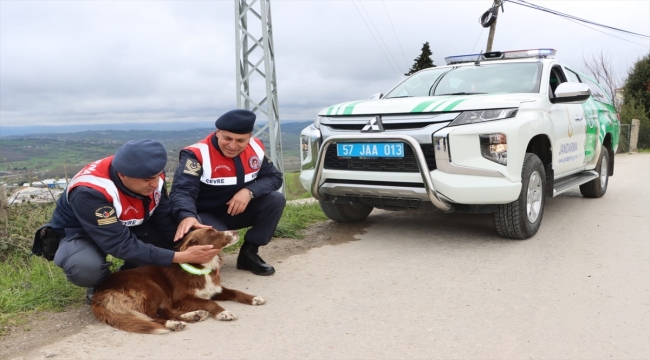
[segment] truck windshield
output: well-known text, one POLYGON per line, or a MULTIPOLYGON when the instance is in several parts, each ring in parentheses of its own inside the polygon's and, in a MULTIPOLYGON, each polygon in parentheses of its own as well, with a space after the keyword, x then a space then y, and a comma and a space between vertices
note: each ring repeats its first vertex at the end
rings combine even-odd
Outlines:
POLYGON ((392 98, 410 96, 459 95, 476 94, 511 93, 534 93, 539 92, 542 63, 533 62, 528 63, 518 63, 482 64, 478 66, 463 66, 451 69, 447 68, 442 69, 438 68, 420 72, 408 78, 388 93, 384 98, 392 98))

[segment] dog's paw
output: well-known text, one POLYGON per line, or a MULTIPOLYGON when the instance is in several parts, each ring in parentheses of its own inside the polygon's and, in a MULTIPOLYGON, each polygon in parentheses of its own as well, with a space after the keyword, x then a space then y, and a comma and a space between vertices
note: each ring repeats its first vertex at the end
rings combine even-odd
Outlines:
POLYGON ((218 314, 216 318, 219 320, 224 321, 230 321, 235 320, 237 319, 236 315, 231 312, 227 310, 225 310, 218 314))
POLYGON ((258 296, 255 296, 252 300, 252 301, 251 305, 255 306, 260 305, 262 305, 266 303, 266 299, 262 297, 258 296))
POLYGON ((179 331, 184 329, 186 325, 186 323, 181 321, 177 321, 169 320, 165 323, 165 327, 173 331, 179 331))
POLYGON ((210 314, 208 311, 202 310, 196 310, 198 311, 194 311, 186 313, 180 316, 183 320, 190 322, 198 322, 206 319, 210 314))

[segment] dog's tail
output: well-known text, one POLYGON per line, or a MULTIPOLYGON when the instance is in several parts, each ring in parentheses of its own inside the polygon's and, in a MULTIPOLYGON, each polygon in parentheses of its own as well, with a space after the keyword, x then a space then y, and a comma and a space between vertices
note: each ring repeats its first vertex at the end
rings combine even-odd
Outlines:
POLYGON ((148 334, 164 334, 173 330, 166 327, 160 323, 156 322, 151 318, 143 313, 137 311, 137 305, 135 299, 123 293, 105 293, 99 292, 93 295, 93 300, 91 306, 92 311, 98 320, 111 326, 128 332, 148 334))

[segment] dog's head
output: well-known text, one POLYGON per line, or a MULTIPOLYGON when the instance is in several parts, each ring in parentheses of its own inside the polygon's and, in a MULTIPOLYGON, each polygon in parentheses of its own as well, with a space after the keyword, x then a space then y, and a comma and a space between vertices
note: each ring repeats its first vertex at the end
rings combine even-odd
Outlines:
POLYGON ((221 231, 211 228, 205 228, 194 230, 185 235, 177 246, 177 250, 181 252, 187 249, 188 247, 198 245, 213 245, 213 249, 222 249, 235 243, 239 240, 238 231, 221 231))

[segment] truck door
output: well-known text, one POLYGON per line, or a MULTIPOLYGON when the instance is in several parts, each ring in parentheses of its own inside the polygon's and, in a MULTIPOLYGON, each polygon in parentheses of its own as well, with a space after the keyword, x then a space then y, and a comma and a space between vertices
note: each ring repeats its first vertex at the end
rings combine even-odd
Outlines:
MULTIPOLYGON (((597 138, 598 109, 598 105, 594 99, 593 92, 593 88, 592 84, 586 83, 592 90, 592 96, 585 103, 581 105, 584 115, 584 120, 582 126, 584 129, 585 140, 584 145, 584 158, 583 162, 585 166, 589 162, 594 158, 596 152, 597 138)), ((570 82, 586 82, 581 80, 578 74, 567 68, 565 68, 565 74, 570 82)))
MULTIPOLYGON (((553 162, 553 166, 555 173, 555 178, 582 170, 585 166, 585 133, 586 119, 582 105, 578 104, 551 104, 551 116, 554 126, 553 162)), ((548 93, 550 100, 555 96, 554 91, 560 83, 566 82, 567 78, 561 68, 557 65, 552 67, 549 76, 548 93)))

